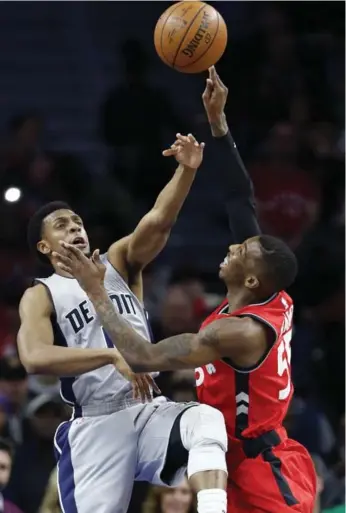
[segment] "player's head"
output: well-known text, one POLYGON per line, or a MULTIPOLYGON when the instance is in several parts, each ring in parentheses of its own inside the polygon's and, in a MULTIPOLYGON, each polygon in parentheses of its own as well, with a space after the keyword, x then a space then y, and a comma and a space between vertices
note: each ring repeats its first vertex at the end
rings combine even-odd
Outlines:
POLYGON ((43 206, 31 217, 28 228, 28 242, 30 249, 39 259, 43 263, 48 263, 51 259, 51 253, 54 251, 61 253, 63 251, 59 241, 63 241, 68 243, 77 245, 82 252, 88 255, 90 252, 89 241, 81 218, 64 202, 56 201, 47 204, 43 206))
POLYGON ((292 284, 297 274, 297 261, 295 255, 285 243, 279 239, 266 235, 261 235, 246 240, 243 244, 235 245, 231 245, 227 255, 220 266, 220 276, 227 284, 232 285, 243 286, 256 292, 274 293, 287 288, 292 284))

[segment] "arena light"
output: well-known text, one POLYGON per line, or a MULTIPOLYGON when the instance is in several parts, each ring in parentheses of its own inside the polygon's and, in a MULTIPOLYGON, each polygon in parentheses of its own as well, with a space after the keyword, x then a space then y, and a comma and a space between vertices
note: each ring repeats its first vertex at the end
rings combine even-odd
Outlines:
POLYGON ((21 191, 19 188, 15 187, 9 187, 4 193, 4 198, 6 202, 14 203, 18 201, 20 199, 21 195, 21 191))

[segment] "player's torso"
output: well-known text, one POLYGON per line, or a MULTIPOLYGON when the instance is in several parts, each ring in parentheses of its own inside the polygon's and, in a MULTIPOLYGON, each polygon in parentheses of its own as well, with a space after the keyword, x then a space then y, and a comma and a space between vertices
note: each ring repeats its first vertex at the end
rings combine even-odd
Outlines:
MULTIPOLYGON (((291 299, 286 293, 282 292, 263 304, 259 305, 251 305, 237 311, 232 315, 241 316, 249 315, 254 318, 259 318, 277 333, 277 338, 262 360, 252 369, 243 370, 238 368, 229 361, 217 361, 196 369, 196 379, 197 393, 199 401, 217 408, 224 414, 228 434, 230 438, 248 437, 253 438, 280 426, 286 414, 293 391, 290 373, 290 365, 291 353, 290 344, 292 333, 293 304, 291 299)), ((203 322, 201 329, 221 317, 228 317, 227 312, 228 306, 226 302, 203 322)))
MULTIPOLYGON (((56 274, 47 278, 38 280, 48 287, 54 307, 55 313, 52 317, 52 322, 54 333, 54 344, 67 347, 97 349, 114 348, 113 344, 103 329, 98 319, 94 308, 88 297, 76 280, 62 277, 56 274)), ((115 369, 111 364, 73 378, 61 378, 61 393, 66 402, 77 404, 82 406, 100 401, 111 401, 119 399, 125 395, 131 390, 131 386, 115 369)), ((140 302, 132 292, 116 270, 112 266, 103 255, 103 260, 106 266, 106 271, 104 283, 109 296, 112 300, 116 309, 131 325, 134 330, 150 342, 150 330, 145 310, 140 302)))

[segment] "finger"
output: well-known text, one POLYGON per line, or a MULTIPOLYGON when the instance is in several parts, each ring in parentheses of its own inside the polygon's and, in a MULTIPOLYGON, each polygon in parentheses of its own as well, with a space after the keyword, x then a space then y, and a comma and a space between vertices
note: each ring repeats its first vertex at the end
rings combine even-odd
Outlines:
POLYGON ((53 251, 52 253, 52 257, 56 258, 61 262, 68 266, 70 266, 72 263, 71 257, 70 259, 68 255, 63 255, 57 252, 53 251))
POLYGON ((80 249, 73 245, 67 243, 63 241, 60 241, 60 244, 71 253, 75 257, 79 260, 83 260, 86 258, 82 251, 80 249))
POLYGON ((164 150, 162 153, 163 156, 167 157, 171 156, 175 156, 178 152, 178 150, 176 149, 166 149, 168 150, 164 150))
POLYGON ((205 147, 205 143, 203 142, 199 144, 200 149, 202 149, 202 151, 203 151, 205 147))
POLYGON ((161 394, 161 390, 160 389, 153 378, 150 375, 151 385, 152 387, 155 392, 156 393, 160 395, 161 394))
POLYGON ((145 401, 143 394, 142 388, 141 377, 140 375, 136 375, 135 380, 136 381, 137 393, 136 398, 140 399, 143 404, 145 401))
POLYGON ((194 134, 188 134, 188 138, 190 142, 198 145, 198 143, 196 139, 193 135, 194 134))
POLYGON ((138 382, 134 381, 132 382, 133 398, 134 399, 138 399, 140 397, 138 384, 136 383, 138 382))
POLYGON ((64 264, 61 262, 57 262, 57 265, 61 270, 70 274, 73 275, 73 273, 72 269, 68 266, 64 264))
POLYGON ((220 78, 218 74, 217 77, 217 86, 224 90, 226 92, 228 92, 228 89, 227 88, 220 78))
POLYGON ((211 96, 213 89, 213 84, 211 80, 209 79, 207 79, 206 82, 206 87, 202 95, 203 102, 204 101, 209 100, 211 96))
POLYGON ((147 381, 144 376, 139 376, 139 382, 141 398, 141 399, 144 404, 147 400, 148 401, 150 402, 152 400, 150 388, 147 381))
POLYGON ((179 142, 182 142, 180 143, 185 144, 189 142, 189 138, 186 136, 184 136, 179 133, 177 134, 176 135, 176 136, 179 142))
POLYGON ((217 79, 217 75, 216 71, 215 66, 211 66, 209 69, 209 78, 212 82, 213 85, 215 85, 217 79))
POLYGON ((93 253, 91 258, 93 262, 97 265, 102 265, 102 263, 100 257, 100 251, 99 249, 95 249, 93 253))
POLYGON ((157 393, 161 393, 161 391, 157 385, 154 379, 150 374, 146 374, 146 378, 149 384, 157 393))
POLYGON ((145 383, 146 396, 148 401, 151 402, 153 398, 152 394, 152 390, 153 386, 152 381, 153 381, 150 375, 144 375, 143 378, 143 380, 145 383))

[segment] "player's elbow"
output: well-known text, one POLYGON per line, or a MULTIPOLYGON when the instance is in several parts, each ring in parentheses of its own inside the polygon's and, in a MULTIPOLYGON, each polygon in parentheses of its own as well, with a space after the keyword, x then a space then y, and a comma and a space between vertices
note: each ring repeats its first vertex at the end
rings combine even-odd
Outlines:
POLYGON ((42 371, 41 366, 37 360, 31 356, 27 355, 23 356, 24 355, 20 355, 20 359, 23 366, 28 374, 37 374, 42 373, 42 371))
POLYGON ((22 364, 28 374, 44 374, 47 370, 47 363, 37 351, 29 351, 21 349, 19 343, 18 345, 19 353, 19 357, 22 364))

